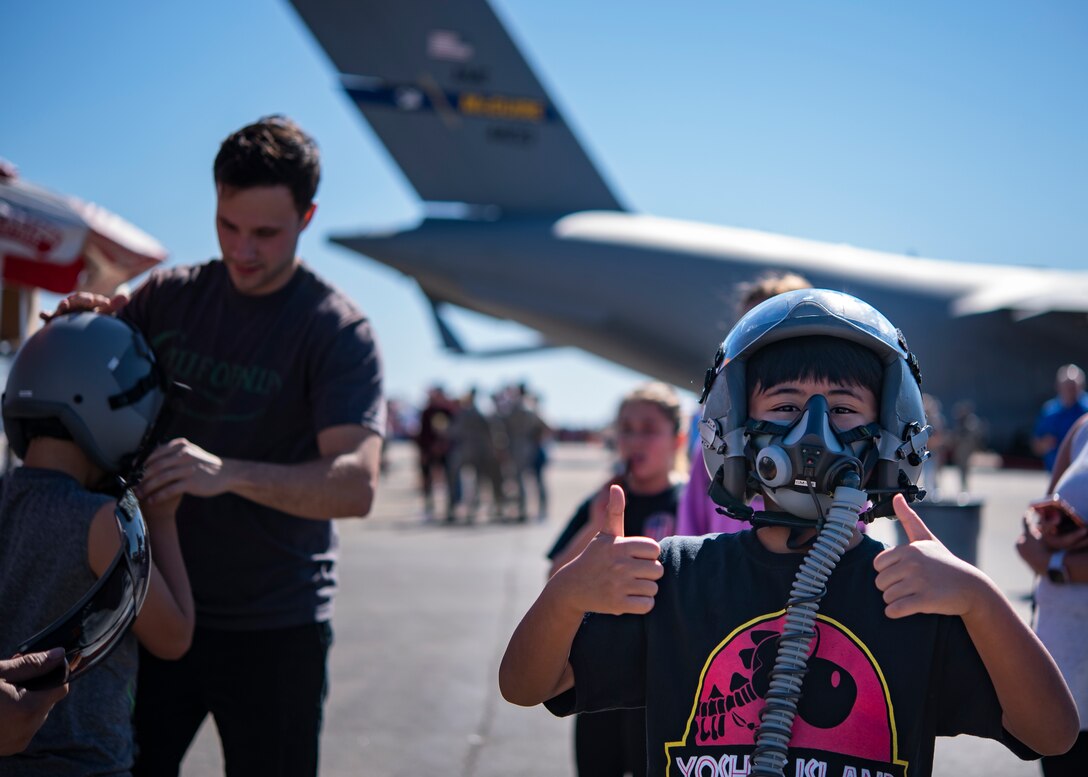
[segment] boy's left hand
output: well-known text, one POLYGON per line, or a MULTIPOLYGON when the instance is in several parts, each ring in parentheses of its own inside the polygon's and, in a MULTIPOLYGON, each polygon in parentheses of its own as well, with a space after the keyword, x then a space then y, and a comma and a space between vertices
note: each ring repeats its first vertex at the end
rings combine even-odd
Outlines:
POLYGON ((877 572, 876 585, 882 592, 886 604, 885 613, 889 618, 900 618, 921 613, 953 615, 965 615, 971 608, 982 573, 971 565, 952 554, 934 535, 901 495, 896 495, 892 504, 910 543, 885 550, 874 559, 874 567, 877 572))

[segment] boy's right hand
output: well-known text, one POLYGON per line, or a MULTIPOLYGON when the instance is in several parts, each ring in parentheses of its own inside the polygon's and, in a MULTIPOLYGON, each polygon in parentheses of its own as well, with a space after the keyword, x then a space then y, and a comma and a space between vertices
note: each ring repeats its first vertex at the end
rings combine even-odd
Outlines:
POLYGON ((652 609, 658 586, 656 582, 664 573, 659 559, 660 547, 656 541, 645 537, 624 537, 625 494, 619 485, 611 485, 603 528, 580 555, 556 573, 553 583, 562 587, 565 599, 580 612, 593 612, 609 614, 645 614, 652 609))
POLYGON ((120 294, 108 299, 103 295, 86 292, 77 292, 61 300, 52 313, 41 312, 39 316, 43 321, 47 322, 60 315, 75 312, 89 311, 109 315, 116 314, 128 301, 127 296, 120 294))

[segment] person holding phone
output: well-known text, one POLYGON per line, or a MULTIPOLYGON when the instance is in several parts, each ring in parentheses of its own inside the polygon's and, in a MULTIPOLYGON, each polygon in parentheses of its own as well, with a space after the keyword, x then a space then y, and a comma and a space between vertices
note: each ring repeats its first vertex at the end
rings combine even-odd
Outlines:
POLYGON ((0 756, 12 755, 25 749, 45 721, 54 705, 68 694, 67 683, 39 691, 28 691, 24 685, 26 681, 52 671, 64 662, 64 651, 58 647, 49 651, 23 655, 7 660, 0 660, 0 756))
POLYGON ((1079 736, 1072 749, 1064 755, 1042 757, 1042 770, 1045 777, 1067 777, 1088 775, 1088 652, 1084 648, 1088 617, 1088 532, 1083 516, 1088 515, 1088 416, 1083 416, 1071 428, 1059 447, 1046 498, 1032 503, 1024 519, 1022 533, 1017 543, 1017 550, 1024 561, 1039 577, 1035 592, 1034 628, 1054 658, 1075 698, 1081 723, 1079 736))

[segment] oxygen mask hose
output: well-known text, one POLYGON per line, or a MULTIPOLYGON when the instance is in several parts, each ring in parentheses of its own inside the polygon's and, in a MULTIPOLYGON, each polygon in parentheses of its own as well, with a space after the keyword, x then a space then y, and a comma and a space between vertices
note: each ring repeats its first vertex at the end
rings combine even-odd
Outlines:
POLYGON ((805 557, 796 575, 787 606, 784 625, 756 738, 751 777, 783 777, 788 757, 788 748, 806 671, 810 646, 816 634, 815 623, 820 601, 826 593, 826 583, 849 543, 855 525, 868 499, 868 495, 860 489, 860 477, 851 470, 842 479, 842 484, 836 487, 830 507, 814 544, 805 557))

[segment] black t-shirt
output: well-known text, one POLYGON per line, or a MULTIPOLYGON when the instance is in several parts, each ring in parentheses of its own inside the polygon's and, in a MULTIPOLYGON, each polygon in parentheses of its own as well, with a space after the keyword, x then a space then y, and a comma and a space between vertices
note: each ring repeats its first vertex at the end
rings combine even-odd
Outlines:
MULTIPOLYGON (((628 707, 646 707, 649 775, 711 774, 696 764, 717 764, 714 774, 748 774, 759 717, 792 582, 804 555, 772 553, 761 545, 752 530, 697 538, 677 537, 663 541, 661 559, 665 569, 653 610, 646 616, 588 614, 575 639, 570 656, 576 687, 545 703, 554 714, 628 707)), ((931 774, 934 736, 964 733, 999 740, 1023 758, 1038 757, 1001 728, 1001 709, 985 668, 960 618, 932 615, 887 619, 872 563, 884 546, 868 537, 843 557, 831 576, 819 610, 817 629, 792 738, 786 774, 877 775, 920 777, 931 774)))
MULTIPOLYGON (((633 494, 628 491, 626 483, 621 483, 627 493, 624 526, 625 536, 645 536, 659 540, 674 533, 679 500, 683 489, 683 485, 672 485, 663 491, 648 495, 633 494)), ((554 559, 570 542, 589 520, 591 502, 596 497, 596 493, 581 504, 547 554, 548 559, 554 559)))
MULTIPOLYGON (((382 435, 386 411, 381 392, 381 363, 368 321, 352 302, 301 264, 285 287, 265 296, 244 296, 235 290, 221 261, 154 272, 119 314, 143 332, 170 378, 192 387, 166 430, 166 439, 183 436, 216 456, 288 465, 318 459, 317 432, 340 424, 360 424, 382 435)), ((336 585, 335 564, 338 542, 333 522, 299 518, 229 493, 212 498, 184 497, 178 511, 179 535, 201 626, 233 630, 285 628, 329 619, 336 585)))

